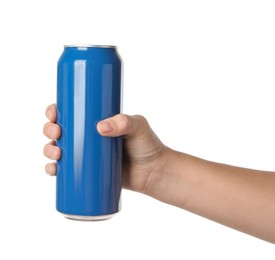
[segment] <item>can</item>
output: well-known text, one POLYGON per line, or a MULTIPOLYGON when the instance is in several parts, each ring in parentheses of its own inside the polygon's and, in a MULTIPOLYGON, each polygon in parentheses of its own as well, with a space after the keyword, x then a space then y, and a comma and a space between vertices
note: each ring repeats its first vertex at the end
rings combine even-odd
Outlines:
POLYGON ((120 210, 122 163, 122 137, 102 137, 97 131, 96 126, 99 121, 120 113, 121 105, 122 60, 120 58, 115 46, 99 45, 65 45, 64 50, 58 62, 57 85, 57 123, 61 128, 61 138, 57 140, 57 144, 61 149, 61 159, 57 161, 56 209, 68 218, 78 220, 101 220, 110 218, 120 210))

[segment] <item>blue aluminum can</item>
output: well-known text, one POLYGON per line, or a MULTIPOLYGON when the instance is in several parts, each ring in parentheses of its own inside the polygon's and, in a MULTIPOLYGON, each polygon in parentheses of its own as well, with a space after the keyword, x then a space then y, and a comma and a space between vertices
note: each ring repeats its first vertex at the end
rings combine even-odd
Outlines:
POLYGON ((62 154, 61 158, 57 163, 57 210, 69 218, 80 220, 98 220, 107 219, 120 210, 122 163, 122 138, 101 137, 97 131, 96 126, 99 121, 120 113, 121 103, 121 79, 122 63, 115 46, 87 45, 69 45, 64 47, 64 50, 58 62, 57 105, 57 122, 60 126, 62 131, 61 138, 57 140, 57 144, 61 149, 62 154))

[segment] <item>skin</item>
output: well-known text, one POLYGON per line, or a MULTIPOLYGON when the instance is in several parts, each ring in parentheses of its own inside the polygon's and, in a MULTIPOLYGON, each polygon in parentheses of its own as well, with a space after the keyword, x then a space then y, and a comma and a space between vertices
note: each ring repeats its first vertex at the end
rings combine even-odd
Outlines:
MULTIPOLYGON (((162 143, 153 131, 145 118, 139 115, 131 116, 120 114, 97 123, 97 130, 103 136, 115 137, 124 136, 123 186, 125 188, 148 195, 166 203, 179 207, 240 231, 270 242, 275 244, 275 172, 267 172, 231 166, 208 161, 170 149, 162 143)), ((55 140, 61 137, 61 129, 56 123, 56 105, 50 105, 45 112, 49 120, 44 126, 44 134, 52 140, 44 147, 44 155, 53 160, 58 160, 61 156, 61 150, 56 145, 55 140)), ((46 164, 46 172, 53 177, 56 173, 56 162, 46 164)))

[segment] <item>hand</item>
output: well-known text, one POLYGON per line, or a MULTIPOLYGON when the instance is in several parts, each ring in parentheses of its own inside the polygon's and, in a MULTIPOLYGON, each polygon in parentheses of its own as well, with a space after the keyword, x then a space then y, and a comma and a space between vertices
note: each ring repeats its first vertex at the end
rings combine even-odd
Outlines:
MULTIPOLYGON (((193 156, 175 151, 164 146, 152 130, 144 117, 140 116, 129 116, 120 114, 97 123, 97 130, 103 136, 124 136, 123 181, 123 187, 146 194, 164 202, 190 211, 236 229, 266 240, 275 243, 275 230, 274 221, 275 209, 274 205, 275 191, 275 173, 259 171, 210 162, 193 156)), ((53 141, 45 145, 44 154, 51 159, 56 160, 61 157, 61 150, 56 145, 54 139, 58 139, 61 135, 61 129, 56 123, 56 106, 52 105, 47 108, 46 114, 50 121, 44 125, 44 134, 53 141)), ((45 170, 51 175, 56 175, 56 163, 48 163, 45 170)))
MULTIPOLYGON (((123 187, 129 189, 145 193, 149 193, 150 186, 149 184, 152 176, 160 172, 166 160, 167 156, 165 156, 166 151, 168 148, 164 146, 152 130, 144 117, 138 115, 134 116, 120 114, 104 120, 98 123, 97 128, 98 132, 103 136, 115 137, 118 136, 124 136, 123 167, 123 187)), ((50 105, 45 112, 49 120, 44 126, 44 134, 49 138, 53 140, 44 146, 44 155, 53 160, 58 160, 61 156, 61 151, 59 147, 57 147, 54 139, 60 138, 61 134, 61 129, 56 123, 56 105, 50 105)), ((46 172, 52 176, 56 174, 56 163, 48 163, 46 166, 46 172)))

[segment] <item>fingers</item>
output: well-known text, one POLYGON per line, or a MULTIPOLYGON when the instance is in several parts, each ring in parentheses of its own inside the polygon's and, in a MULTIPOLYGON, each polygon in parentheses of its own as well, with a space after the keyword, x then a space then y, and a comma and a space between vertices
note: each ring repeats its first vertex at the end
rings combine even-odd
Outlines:
POLYGON ((97 124, 97 129, 99 133, 103 136, 107 136, 114 137, 124 135, 134 136, 138 137, 143 135, 144 133, 148 131, 149 126, 147 121, 144 117, 139 115, 131 116, 123 114, 119 114, 102 121, 97 124))
POLYGON ((61 134, 61 130, 60 126, 57 125, 57 124, 50 122, 49 122, 45 124, 43 130, 44 135, 51 139, 56 139, 60 138, 61 134))
POLYGON ((56 121, 56 104, 51 104, 53 105, 48 106, 46 110, 46 115, 50 122, 55 123, 56 121))
POLYGON ((60 148, 56 146, 54 141, 51 141, 51 142, 45 145, 44 148, 44 155, 50 159, 55 160, 59 160, 61 157, 61 150, 60 148))
POLYGON ((46 163, 45 169, 46 173, 51 176, 55 176, 56 174, 56 163, 48 163, 47 165, 46 163))
MULTIPOLYGON (((50 122, 46 123, 44 126, 43 131, 44 135, 51 139, 56 139, 60 138, 61 134, 61 127, 54 123, 56 123, 56 106, 57 105, 53 104, 49 106, 48 106, 46 110, 46 115, 50 122)), ((61 150, 60 148, 56 146, 56 142, 55 141, 51 141, 51 142, 45 145, 44 148, 44 155, 50 159, 55 160, 59 160, 61 157, 61 150)), ((45 169, 46 173, 52 176, 56 175, 56 164, 57 163, 54 162, 46 164, 45 169)))

